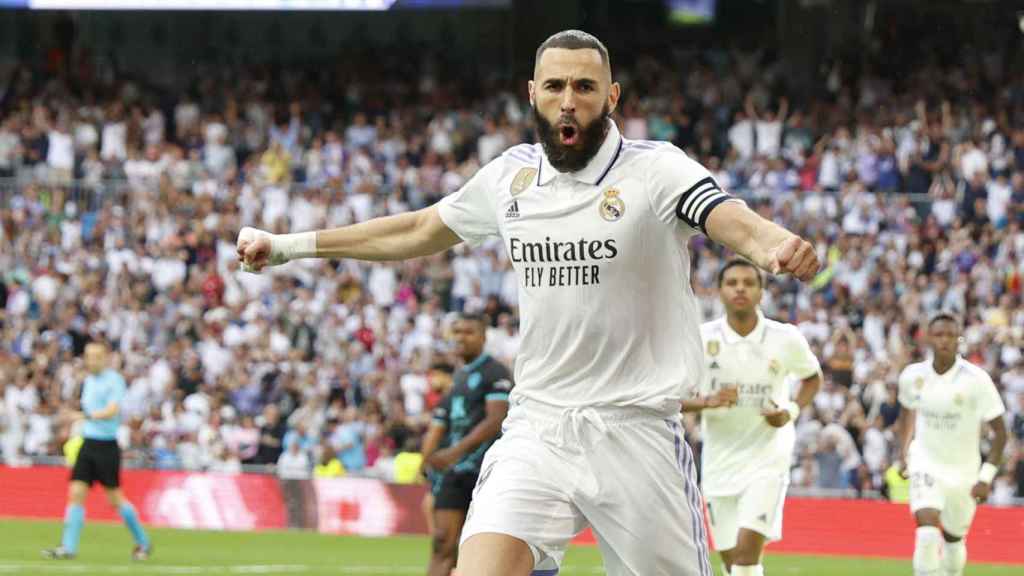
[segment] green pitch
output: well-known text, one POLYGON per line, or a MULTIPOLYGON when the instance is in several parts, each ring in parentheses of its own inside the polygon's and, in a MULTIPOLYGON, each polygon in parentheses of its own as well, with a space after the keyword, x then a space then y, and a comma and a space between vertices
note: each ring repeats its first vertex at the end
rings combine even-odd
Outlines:
MULTIPOLYGON (((43 561, 40 556, 40 549, 54 545, 59 541, 60 523, 54 522, 0 520, 0 574, 35 575, 43 574, 108 575, 272 574, 293 575, 424 575, 429 541, 423 537, 372 538, 340 537, 301 532, 240 533, 160 529, 150 530, 155 547, 155 557, 146 563, 132 563, 129 559, 131 541, 127 530, 121 525, 87 523, 83 533, 80 556, 74 561, 43 561)), ((907 576, 912 573, 909 562, 881 560, 776 555, 767 558, 766 573, 774 575, 786 574, 814 576, 907 576)), ((567 555, 561 576, 603 575, 598 549, 590 547, 573 548, 567 555)), ((1022 573, 1022 567, 968 565, 966 576, 1009 576, 1022 573)))

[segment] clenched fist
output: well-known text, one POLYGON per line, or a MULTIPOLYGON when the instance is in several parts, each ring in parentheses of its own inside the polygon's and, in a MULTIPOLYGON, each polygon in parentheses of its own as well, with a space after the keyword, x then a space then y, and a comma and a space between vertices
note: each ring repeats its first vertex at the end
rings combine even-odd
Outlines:
POLYGON ((236 244, 237 253, 242 270, 255 273, 261 271, 265 266, 278 264, 282 262, 271 262, 271 253, 272 235, 267 232, 250 227, 244 227, 239 233, 236 244))
POLYGON ((773 274, 791 274, 802 281, 808 281, 814 278, 820 267, 816 252, 810 243, 796 236, 793 236, 784 241, 777 247, 772 255, 772 259, 770 269, 773 274))

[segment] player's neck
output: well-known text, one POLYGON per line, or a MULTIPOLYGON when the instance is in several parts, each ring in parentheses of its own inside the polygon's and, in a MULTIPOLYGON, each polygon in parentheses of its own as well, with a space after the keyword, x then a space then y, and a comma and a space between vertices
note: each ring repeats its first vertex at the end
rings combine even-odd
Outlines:
POLYGON ((758 315, 754 312, 749 313, 738 313, 727 316, 727 322, 732 330, 739 335, 745 337, 756 329, 758 321, 758 315))
POLYGON ((933 369, 936 374, 942 375, 952 368, 956 361, 956 357, 955 355, 948 358, 941 358, 937 356, 933 359, 933 369))

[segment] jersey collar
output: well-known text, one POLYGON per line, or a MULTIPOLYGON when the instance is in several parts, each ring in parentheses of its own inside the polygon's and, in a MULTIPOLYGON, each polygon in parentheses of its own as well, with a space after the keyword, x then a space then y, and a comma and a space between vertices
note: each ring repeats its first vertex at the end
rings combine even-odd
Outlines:
POLYGON ((723 338, 726 343, 732 344, 744 341, 763 342, 766 328, 766 322, 762 313, 759 308, 756 312, 757 318, 757 323, 753 331, 746 336, 742 336, 735 332, 729 324, 727 318, 722 318, 723 330, 723 338))
MULTIPOLYGON (((577 172, 568 174, 575 180, 597 187, 611 169, 621 152, 623 145, 623 140, 615 123, 610 120, 606 120, 610 125, 604 141, 596 154, 585 167, 577 172)), ((537 181, 539 186, 545 186, 560 174, 549 162, 546 154, 542 153, 538 168, 539 172, 537 181)))
POLYGON ((467 372, 472 372, 478 369, 489 357, 489 353, 484 352, 471 362, 464 366, 464 370, 467 372))
POLYGON ((935 377, 942 379, 953 379, 956 375, 963 367, 967 361, 960 355, 958 353, 953 364, 944 374, 939 374, 935 371, 934 362, 934 356, 929 356, 927 363, 929 369, 935 377))

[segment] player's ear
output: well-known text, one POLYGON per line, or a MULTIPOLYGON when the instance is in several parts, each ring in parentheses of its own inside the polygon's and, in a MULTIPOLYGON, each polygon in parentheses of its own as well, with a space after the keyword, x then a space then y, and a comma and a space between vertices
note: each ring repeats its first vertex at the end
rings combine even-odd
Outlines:
POLYGON ((608 103, 609 115, 614 114, 621 94, 621 85, 617 82, 613 82, 610 86, 608 98, 608 103))
POLYGON ((531 107, 535 107, 535 84, 533 80, 528 80, 528 96, 531 107))

